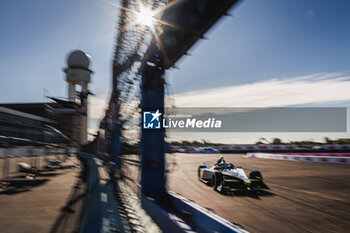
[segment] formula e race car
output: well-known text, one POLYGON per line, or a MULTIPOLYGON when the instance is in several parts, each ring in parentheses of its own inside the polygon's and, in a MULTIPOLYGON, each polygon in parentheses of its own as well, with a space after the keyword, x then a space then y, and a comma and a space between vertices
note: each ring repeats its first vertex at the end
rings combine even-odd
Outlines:
POLYGON ((245 173, 241 166, 235 166, 231 163, 217 163, 213 166, 209 167, 206 163, 198 167, 198 176, 199 180, 214 188, 214 190, 218 191, 221 193, 241 191, 259 191, 270 188, 263 182, 263 177, 259 171, 254 171, 250 172, 249 177, 245 173))

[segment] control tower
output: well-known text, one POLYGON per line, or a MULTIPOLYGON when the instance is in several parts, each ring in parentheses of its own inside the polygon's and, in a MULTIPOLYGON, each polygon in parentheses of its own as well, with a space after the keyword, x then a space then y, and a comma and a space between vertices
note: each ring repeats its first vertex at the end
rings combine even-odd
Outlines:
POLYGON ((91 80, 92 71, 89 67, 90 63, 90 57, 91 56, 80 50, 75 50, 68 55, 67 62, 67 67, 63 70, 66 74, 66 80, 68 84, 68 98, 69 102, 76 103, 80 99, 80 105, 79 109, 80 115, 78 124, 73 127, 78 127, 80 132, 80 144, 84 144, 87 143, 87 122, 88 104, 87 99, 89 92, 88 88, 88 84, 91 80), (77 96, 76 85, 81 85, 81 92, 77 96))

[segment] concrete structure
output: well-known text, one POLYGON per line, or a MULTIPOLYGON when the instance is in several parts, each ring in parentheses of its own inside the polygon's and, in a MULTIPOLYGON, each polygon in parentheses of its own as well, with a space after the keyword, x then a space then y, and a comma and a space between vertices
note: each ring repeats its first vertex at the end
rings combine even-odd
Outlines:
POLYGON ((49 119, 40 116, 18 111, 0 106, 0 147, 3 145, 14 145, 37 144, 47 144, 51 143, 58 144, 66 144, 70 142, 67 137, 54 128, 56 124, 56 121, 49 119))
POLYGON ((89 69, 90 61, 90 56, 84 52, 80 50, 75 51, 71 52, 67 59, 67 63, 68 67, 63 70, 66 74, 66 80, 68 83, 68 96, 69 102, 76 102, 76 96, 77 98, 76 89, 76 85, 81 85, 80 102, 80 118, 78 123, 80 126, 80 141, 79 139, 80 144, 87 144, 87 118, 88 106, 87 99, 89 92, 88 88, 88 84, 91 80, 91 75, 93 72, 89 69))

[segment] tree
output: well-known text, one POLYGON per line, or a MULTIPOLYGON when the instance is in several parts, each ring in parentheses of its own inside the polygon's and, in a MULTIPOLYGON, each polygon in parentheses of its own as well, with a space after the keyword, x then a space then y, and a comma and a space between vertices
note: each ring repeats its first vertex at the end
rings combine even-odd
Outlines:
POLYGON ((273 138, 272 143, 273 144, 282 144, 283 143, 281 139, 277 138, 273 138))
POLYGON ((328 137, 324 137, 324 140, 326 144, 331 144, 334 142, 328 137))

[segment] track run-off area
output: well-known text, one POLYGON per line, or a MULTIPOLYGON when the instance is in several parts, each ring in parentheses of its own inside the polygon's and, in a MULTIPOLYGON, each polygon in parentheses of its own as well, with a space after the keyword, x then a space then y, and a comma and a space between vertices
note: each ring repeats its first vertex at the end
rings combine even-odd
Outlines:
POLYGON ((271 188, 266 192, 253 194, 243 193, 223 195, 198 180, 197 173, 198 166, 206 162, 210 166, 219 158, 219 154, 194 154, 176 153, 167 155, 168 163, 173 164, 168 175, 168 189, 177 193, 226 219, 239 225, 250 232, 349 232, 350 226, 350 164, 335 164, 293 161, 288 161, 254 158, 244 158, 242 154, 224 154, 225 160, 236 165, 241 165, 248 175, 250 171, 257 170, 261 171, 265 182, 271 188))

